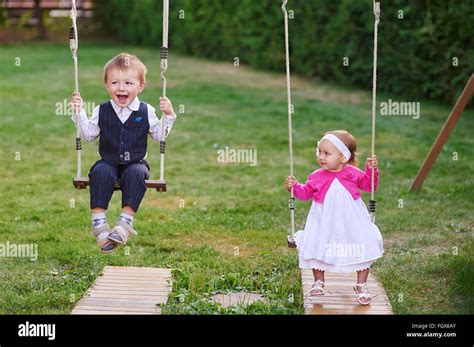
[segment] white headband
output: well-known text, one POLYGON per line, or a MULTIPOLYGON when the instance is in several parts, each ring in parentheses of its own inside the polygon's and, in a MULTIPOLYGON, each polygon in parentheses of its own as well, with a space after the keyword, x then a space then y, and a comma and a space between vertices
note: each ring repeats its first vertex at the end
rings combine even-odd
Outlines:
POLYGON ((337 148, 342 154, 346 160, 347 162, 351 157, 351 153, 347 146, 336 136, 333 134, 326 134, 326 135, 322 137, 320 141, 318 141, 318 149, 319 147, 319 142, 323 140, 327 140, 334 144, 337 148))

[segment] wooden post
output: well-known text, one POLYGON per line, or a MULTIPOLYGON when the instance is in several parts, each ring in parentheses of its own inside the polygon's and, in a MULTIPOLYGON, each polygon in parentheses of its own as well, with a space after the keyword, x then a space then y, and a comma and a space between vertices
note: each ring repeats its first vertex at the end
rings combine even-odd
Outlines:
POLYGON ((46 30, 44 23, 43 17, 44 11, 42 7, 41 6, 41 0, 35 0, 35 6, 34 10, 35 16, 36 17, 38 21, 37 25, 38 31, 38 39, 47 39, 47 35, 46 30))
POLYGON ((412 191, 416 191, 420 190, 423 183, 431 168, 443 147, 453 129, 469 101, 474 91, 474 74, 472 74, 465 87, 452 110, 426 158, 416 176, 411 188, 412 191))

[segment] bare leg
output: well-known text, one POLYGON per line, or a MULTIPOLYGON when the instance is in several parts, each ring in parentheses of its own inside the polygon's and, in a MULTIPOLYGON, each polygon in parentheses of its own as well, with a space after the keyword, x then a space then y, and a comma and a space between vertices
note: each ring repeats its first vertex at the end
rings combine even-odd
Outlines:
POLYGON ((318 280, 320 280, 324 282, 324 274, 325 272, 320 270, 314 269, 312 269, 313 274, 315 281, 318 280))
POLYGON ((93 214, 95 214, 105 212, 105 209, 99 207, 95 207, 97 208, 94 208, 91 210, 93 214))
POLYGON ((365 269, 361 271, 358 271, 357 274, 357 283, 365 283, 367 281, 370 269, 365 269))
POLYGON ((135 211, 129 206, 127 205, 122 208, 122 212, 123 212, 129 215, 133 216, 135 215, 135 211))
MULTIPOLYGON (((366 270, 358 271, 357 272, 357 283, 360 284, 366 283, 367 281, 370 269, 364 269, 366 270)), ((367 298, 361 298, 360 300, 365 303, 370 303, 371 299, 367 298)), ((363 287, 361 286, 357 286, 356 288, 358 293, 363 293, 363 287)))

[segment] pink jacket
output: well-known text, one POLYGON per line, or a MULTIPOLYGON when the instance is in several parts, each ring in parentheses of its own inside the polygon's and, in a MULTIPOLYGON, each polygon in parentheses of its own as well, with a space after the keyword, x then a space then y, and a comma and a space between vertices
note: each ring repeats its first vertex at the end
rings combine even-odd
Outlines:
MULTIPOLYGON (((341 183, 350 193, 355 200, 361 197, 359 189, 366 192, 371 192, 371 168, 366 164, 365 172, 355 166, 347 165, 344 169, 338 172, 333 172, 323 169, 319 169, 310 174, 306 183, 305 184, 297 183, 294 187, 294 196, 301 200, 308 200, 312 197, 315 202, 323 203, 325 195, 334 179, 337 178, 341 183)), ((378 181, 378 170, 375 168, 374 177, 374 188, 377 189, 378 181)))

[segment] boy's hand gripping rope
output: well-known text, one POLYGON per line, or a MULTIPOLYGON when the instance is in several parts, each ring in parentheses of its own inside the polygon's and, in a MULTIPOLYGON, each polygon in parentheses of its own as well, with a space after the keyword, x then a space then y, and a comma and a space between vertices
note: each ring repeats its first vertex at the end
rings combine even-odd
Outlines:
MULTIPOLYGON (((72 56, 74 64, 74 91, 76 94, 79 90, 78 81, 78 66, 77 51, 79 46, 78 41, 78 36, 76 20, 77 20, 77 16, 76 1, 72 0, 72 7, 70 13, 70 17, 72 21, 72 26, 69 32, 69 43, 72 56)), ((75 115, 76 135, 77 164, 77 172, 76 177, 79 178, 81 177, 81 142, 79 122, 77 115, 75 115)))
MULTIPOLYGON (((168 31, 169 9, 169 0, 163 0, 163 27, 162 46, 160 50, 161 64, 160 63, 161 71, 162 86, 163 90, 162 93, 163 97, 166 97, 166 81, 165 74, 167 70, 168 66, 167 60, 168 58, 168 31)), ((162 130, 160 145, 160 180, 164 180, 164 160, 166 140, 167 133, 165 131, 165 118, 166 116, 163 111, 161 120, 162 130)))

